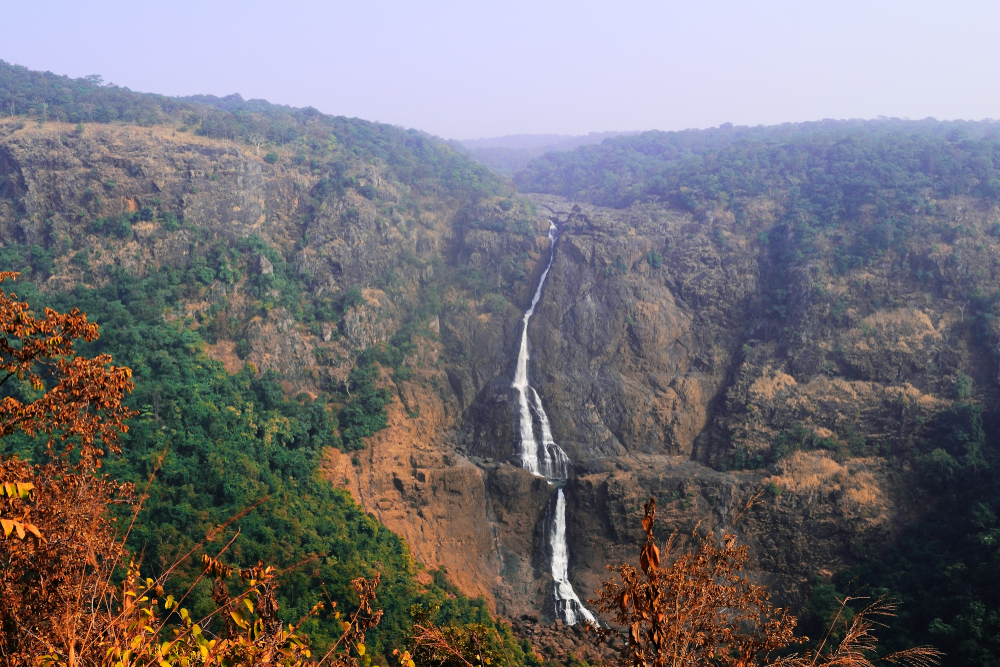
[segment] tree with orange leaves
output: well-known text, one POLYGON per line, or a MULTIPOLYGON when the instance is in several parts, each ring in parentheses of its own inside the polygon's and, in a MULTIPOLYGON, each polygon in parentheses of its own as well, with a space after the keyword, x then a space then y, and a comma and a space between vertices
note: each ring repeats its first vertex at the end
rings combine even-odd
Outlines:
POLYGON ((613 613, 615 622, 627 629, 624 633, 614 628, 592 626, 602 640, 617 636, 625 639, 622 657, 622 667, 675 667, 714 664, 746 667, 756 663, 757 657, 798 641, 793 634, 796 621, 786 610, 772 607, 765 587, 750 583, 741 571, 748 557, 748 547, 737 545, 734 535, 726 535, 721 545, 711 538, 699 539, 694 550, 676 555, 672 553, 678 534, 672 535, 662 554, 654 539, 655 499, 651 497, 646 504, 642 525, 647 537, 640 556, 641 573, 626 563, 614 569, 622 581, 606 581, 595 604, 603 611, 613 613))
MULTIPOLYGON (((0 582, 0 657, 7 664, 29 664, 32 656, 47 652, 44 648, 72 644, 87 614, 80 614, 81 602, 107 578, 107 566, 115 567, 125 554, 123 543, 116 539, 116 525, 105 516, 108 503, 133 499, 133 488, 93 474, 100 466, 104 450, 118 451, 118 436, 128 429, 123 421, 135 413, 121 402, 133 387, 130 369, 113 366, 110 355, 87 358, 75 355, 74 340, 95 341, 99 328, 76 308, 66 315, 49 309, 39 318, 13 293, 0 292, 0 388, 12 382, 27 383, 42 396, 25 402, 9 394, 0 399, 0 438, 18 432, 48 435, 49 463, 31 464, 14 457, 0 457, 0 582)), ((0 282, 17 279, 17 273, 0 272, 0 282)), ((98 618, 89 613, 92 626, 98 618)))
MULTIPOLYGON (((17 294, 0 292, 0 388, 13 379, 28 382, 37 391, 45 391, 39 399, 25 403, 9 395, 0 400, 0 439, 20 430, 29 435, 48 434, 50 451, 57 439, 64 444, 63 454, 68 454, 79 445, 78 467, 82 470, 99 467, 103 451, 97 443, 116 453, 119 434, 128 431, 124 420, 136 413, 122 404, 123 397, 134 388, 131 369, 113 366, 110 355, 99 355, 91 359, 75 355, 73 340, 78 339, 90 342, 98 338, 98 327, 76 308, 66 315, 46 308, 43 318, 34 316, 27 303, 17 301, 17 294)), ((16 279, 19 274, 14 272, 0 272, 0 281, 16 279)))

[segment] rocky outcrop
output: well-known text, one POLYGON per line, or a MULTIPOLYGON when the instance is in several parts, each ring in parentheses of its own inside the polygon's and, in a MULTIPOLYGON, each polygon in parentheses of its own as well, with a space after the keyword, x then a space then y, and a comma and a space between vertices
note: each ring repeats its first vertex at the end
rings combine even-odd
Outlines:
MULTIPOLYGON (((452 581, 470 596, 482 595, 491 600, 495 598, 500 566, 493 529, 486 520, 488 502, 484 472, 450 449, 443 440, 457 417, 454 398, 435 391, 433 385, 446 386, 443 372, 423 369, 414 380, 393 384, 397 398, 388 408, 388 428, 367 439, 365 450, 352 453, 330 450, 323 466, 324 475, 336 485, 348 490, 362 507, 407 541, 415 558, 429 568, 445 567, 452 581)), ((428 361, 440 353, 440 345, 425 341, 421 345, 420 356, 428 361)))

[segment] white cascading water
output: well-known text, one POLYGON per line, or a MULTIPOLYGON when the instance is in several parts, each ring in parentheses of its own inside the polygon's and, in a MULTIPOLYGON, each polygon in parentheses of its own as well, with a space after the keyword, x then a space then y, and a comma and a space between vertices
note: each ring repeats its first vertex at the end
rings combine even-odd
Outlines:
MULTIPOLYGON (((528 325, 542 294, 543 288, 553 261, 557 230, 556 226, 550 221, 549 236, 552 246, 548 263, 541 276, 530 306, 523 319, 522 333, 513 388, 517 390, 520 412, 521 464, 524 469, 551 482, 567 480, 569 474, 569 459, 563 450, 554 442, 549 421, 537 391, 528 383, 528 325), (535 436, 535 422, 537 418, 541 438, 535 436)), ((551 572, 554 583, 553 593, 556 612, 566 624, 572 625, 580 621, 596 622, 595 617, 582 603, 570 583, 568 572, 568 550, 565 519, 566 503, 563 490, 558 488, 554 511, 549 518, 550 527, 548 535, 552 552, 551 572)))
POLYGON ((558 488, 554 515, 549 536, 552 550, 551 572, 554 583, 554 588, 553 592, 556 612, 567 625, 573 625, 579 621, 596 622, 595 616, 583 605, 569 581, 568 566, 569 554, 566 539, 566 529, 565 522, 566 502, 562 488, 558 488))

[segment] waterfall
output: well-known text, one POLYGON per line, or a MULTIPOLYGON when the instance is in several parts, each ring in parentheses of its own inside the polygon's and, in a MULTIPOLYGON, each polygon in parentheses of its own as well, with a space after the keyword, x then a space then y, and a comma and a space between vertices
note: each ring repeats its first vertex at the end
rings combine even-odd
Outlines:
MULTIPOLYGON (((549 482, 566 480, 569 475, 569 458, 553 439, 550 423, 538 393, 528 382, 528 325, 542 294, 543 288, 554 259, 557 227, 550 220, 549 235, 551 249, 548 263, 542 274, 528 310, 523 317, 522 333, 513 386, 517 390, 520 418, 521 466, 535 475, 546 478, 549 482), (536 421, 540 436, 536 438, 536 421)), ((563 489, 559 488, 556 495, 555 507, 549 518, 550 529, 548 535, 552 552, 551 571, 554 583, 553 594, 556 612, 566 624, 572 625, 581 620, 595 622, 595 617, 583 605, 569 581, 568 568, 569 559, 565 518, 566 504, 563 489)))
POLYGON ((549 535, 552 551, 551 571, 554 583, 553 593, 556 613, 561 616, 567 625, 573 625, 579 621, 597 622, 595 617, 582 603, 573 588, 569 580, 568 569, 568 548, 566 540, 565 521, 566 502, 562 488, 558 488, 554 516, 552 520, 549 535))
POLYGON ((517 390, 520 415, 521 466, 533 474, 552 480, 565 480, 568 476, 569 460, 564 451, 554 442, 549 421, 536 390, 528 382, 527 366, 529 357, 528 348, 528 324, 540 299, 545 282, 553 261, 557 229, 550 221, 549 238, 552 243, 552 250, 546 267, 542 274, 530 305, 522 320, 522 332, 513 388, 517 390), (541 433, 541 440, 535 438, 535 418, 538 421, 541 433))

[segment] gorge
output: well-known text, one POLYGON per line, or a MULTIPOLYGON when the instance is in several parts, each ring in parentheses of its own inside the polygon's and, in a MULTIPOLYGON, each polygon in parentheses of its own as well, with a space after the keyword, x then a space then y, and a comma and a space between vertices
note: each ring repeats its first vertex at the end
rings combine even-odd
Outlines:
MULTIPOLYGON (((507 181, 424 133, 238 98, 166 99, 0 66, 0 102, 48 99, 48 112, 0 119, 0 268, 21 271, 17 291, 36 308, 81 306, 102 326, 96 346, 135 370, 137 415, 108 474, 144 481, 159 453, 170 447, 147 517, 131 539, 153 568, 184 535, 201 533, 264 496, 276 499, 247 519, 240 559, 273 558, 282 567, 323 552, 317 568, 295 574, 282 608, 290 618, 320 601, 320 580, 336 595, 349 596, 348 578, 384 570, 385 622, 369 643, 374 654, 405 633, 411 604, 433 604, 463 620, 497 614, 561 662, 583 655, 576 633, 608 564, 634 560, 643 500, 655 495, 663 532, 734 529, 751 551, 751 573, 808 624, 827 612, 822 603, 856 576, 905 599, 900 624, 912 639, 932 626, 957 645, 980 609, 1000 609, 989 558, 1000 505, 989 480, 996 468, 1000 322, 1000 141, 993 123, 852 121, 636 135, 538 159, 507 181), (260 153, 245 140, 249 131, 270 137, 260 153), (749 498, 762 491, 761 501, 733 526, 749 498)), ((43 451, 34 440, 6 440, 4 446, 27 456, 43 451)), ((326 617, 309 631, 322 640, 326 617)))

